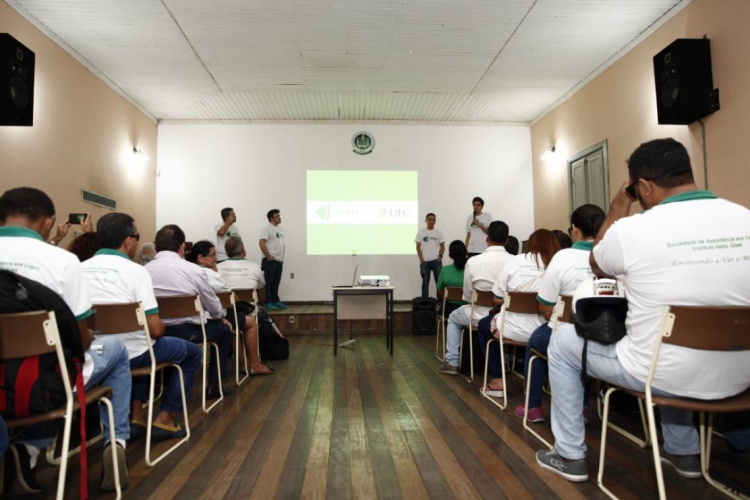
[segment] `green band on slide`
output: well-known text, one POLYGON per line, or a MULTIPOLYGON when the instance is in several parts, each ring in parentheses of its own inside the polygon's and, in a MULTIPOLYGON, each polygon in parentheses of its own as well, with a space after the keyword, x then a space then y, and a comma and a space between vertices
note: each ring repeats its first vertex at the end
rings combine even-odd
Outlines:
POLYGON ((418 193, 417 172, 413 171, 307 171, 307 201, 417 201, 418 193))

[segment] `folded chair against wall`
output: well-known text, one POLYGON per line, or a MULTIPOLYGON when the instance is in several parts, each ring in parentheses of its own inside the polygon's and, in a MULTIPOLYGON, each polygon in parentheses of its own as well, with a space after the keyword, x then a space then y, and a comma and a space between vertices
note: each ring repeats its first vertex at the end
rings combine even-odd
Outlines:
MULTIPOLYGON (((525 408, 523 422, 523 427, 552 451, 553 446, 529 426, 528 417, 530 387, 534 362, 538 359, 547 363, 548 359, 547 355, 535 349, 531 349, 531 354, 526 382, 525 403, 525 408)), ((555 313, 551 319, 552 323, 551 328, 553 335, 555 332, 560 322, 572 323, 572 296, 567 296, 559 295, 557 301, 555 308, 555 313)))
POLYGON ((239 328, 238 315, 236 305, 237 300, 233 291, 216 293, 224 309, 233 311, 235 328, 235 337, 236 341, 235 348, 236 382, 239 387, 249 377, 248 361, 245 346, 245 341, 243 331, 239 328), (241 375, 239 361, 241 354, 244 359, 245 374, 241 379, 241 375))
MULTIPOLYGON (((14 419, 5 419, 6 426, 11 429, 57 420, 63 420, 63 437, 56 499, 60 500, 64 498, 65 483, 69 454, 70 437, 74 412, 79 411, 81 407, 72 389, 54 312, 41 311, 0 315, 0 360, 5 361, 52 353, 56 353, 66 396, 66 405, 43 414, 36 414, 14 419)), ((115 440, 115 424, 112 404, 110 398, 112 393, 110 387, 98 386, 85 392, 85 405, 98 401, 106 405, 110 427, 110 438, 117 499, 121 498, 121 491, 118 462, 115 440)))
MULTIPOLYGON (((610 396, 617 390, 622 390, 646 402, 650 436, 657 436, 654 405, 700 412, 700 449, 702 474, 709 483, 723 493, 735 499, 748 498, 712 478, 709 469, 710 463, 713 413, 732 413, 750 410, 750 388, 733 397, 716 400, 701 400, 688 398, 656 396, 652 394, 652 384, 655 373, 658 369, 659 352, 663 343, 697 350, 727 352, 750 351, 750 307, 699 307, 665 306, 644 391, 636 391, 613 386, 607 390, 604 400, 604 423, 602 431, 598 479, 598 486, 612 498, 617 498, 603 483, 610 396)), ((660 500, 666 498, 659 447, 655 441, 652 450, 660 500)), ((684 380, 684 388, 689 389, 691 380, 684 380)))
POLYGON ((463 301, 463 291, 462 287, 446 287, 443 292, 442 308, 438 317, 438 332, 436 336, 436 341, 435 356, 441 361, 445 361, 446 345, 446 323, 448 318, 445 314, 446 306, 448 301, 463 301), (441 335, 443 344, 442 357, 439 354, 439 346, 441 335))
POLYGON ((492 291, 486 291, 474 289, 472 295, 472 299, 470 303, 469 325, 462 330, 459 351, 459 368, 461 363, 464 341, 464 332, 468 332, 469 343, 470 373, 469 377, 464 377, 468 382, 472 383, 473 381, 474 370, 473 353, 473 331, 477 330, 473 327, 473 317, 475 308, 484 306, 490 308, 494 307, 494 296, 492 291))
POLYGON ((145 335, 151 362, 150 366, 130 370, 132 377, 143 376, 150 376, 145 459, 147 465, 152 467, 190 439, 190 430, 184 380, 182 369, 178 363, 167 362, 157 363, 154 353, 147 321, 143 309, 138 302, 122 304, 95 304, 94 322, 97 333, 103 335, 143 331, 145 335), (183 416, 186 435, 157 458, 152 461, 151 454, 153 417, 155 402, 158 398, 155 394, 155 381, 157 372, 161 372, 171 367, 175 368, 177 373, 173 375, 180 377, 180 382, 183 410, 183 416))
MULTIPOLYGON (((260 322, 258 322, 259 303, 256 289, 234 289, 233 292, 235 296, 235 303, 240 302, 245 302, 250 303, 253 307, 252 315, 258 325, 259 333, 260 335, 260 322)), ((257 343, 258 358, 262 363, 262 359, 260 353, 260 338, 257 343)))
MULTIPOLYGON (((504 350, 505 346, 511 346, 515 349, 519 347, 526 347, 527 342, 520 342, 503 338, 503 334, 505 327, 507 313, 530 314, 538 315, 538 303, 536 299, 537 292, 507 292, 503 300, 503 304, 499 313, 499 317, 496 323, 498 325, 497 338, 491 338, 487 343, 487 351, 488 355, 485 357, 484 384, 481 390, 484 397, 503 410, 507 407, 507 391, 505 361, 504 350), (499 346, 501 365, 501 373, 503 373, 503 391, 502 404, 486 394, 487 381, 488 375, 489 355, 490 343, 497 342, 499 346)), ((515 366, 515 354, 512 365, 515 366)), ((511 371, 515 374, 515 369, 511 371)))
POLYGON ((168 319, 176 319, 191 318, 198 315, 200 319, 200 323, 202 334, 202 349, 203 353, 202 360, 202 410, 207 414, 224 399, 220 362, 219 345, 212 341, 207 340, 204 318, 205 316, 199 295, 187 295, 183 296, 156 297, 160 316, 163 320, 168 319), (209 353, 209 348, 213 348, 216 356, 217 361, 216 365, 218 378, 218 387, 220 392, 220 396, 211 406, 207 406, 206 397, 206 392, 208 387, 209 353))

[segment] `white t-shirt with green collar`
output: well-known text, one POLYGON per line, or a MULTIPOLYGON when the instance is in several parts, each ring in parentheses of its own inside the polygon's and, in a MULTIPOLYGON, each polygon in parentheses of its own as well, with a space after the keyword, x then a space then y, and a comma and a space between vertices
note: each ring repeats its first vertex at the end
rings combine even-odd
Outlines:
POLYGON ((284 261, 285 250, 284 235, 282 228, 279 226, 274 226, 273 224, 269 224, 262 229, 260 239, 266 240, 266 247, 268 251, 277 261, 282 262, 284 261))
MULTIPOLYGON (((589 259, 593 241, 578 241, 570 248, 561 250, 554 255, 542 279, 537 298, 540 303, 548 306, 556 306, 558 295, 573 295, 578 285, 587 279, 594 276, 591 270, 589 259)), ((556 307, 554 307, 549 326, 552 327, 552 320, 556 315, 556 307)))
MULTIPOLYGON (((466 232, 470 234, 469 244, 467 248, 467 253, 481 253, 489 247, 486 240, 487 236, 481 228, 473 223, 475 217, 472 213, 467 219, 466 226, 466 232)), ((488 227, 493 220, 492 215, 487 212, 483 212, 477 217, 476 217, 483 226, 488 227)))
POLYGON ((225 247, 227 240, 231 237, 241 237, 240 233, 238 229, 235 225, 231 224, 224 235, 219 235, 218 232, 223 226, 223 224, 219 224, 215 226, 214 232, 215 232, 217 241, 216 246, 217 260, 220 261, 226 260, 228 257, 226 253, 225 247))
MULTIPOLYGON (((621 219, 611 226, 593 252, 597 265, 607 274, 616 276, 624 282, 629 306, 626 321, 627 335, 616 345, 617 355, 623 367, 632 375, 645 383, 651 361, 664 306, 746 306, 750 305, 750 209, 717 197, 708 191, 696 190, 670 197, 643 213, 621 219)), ((678 395, 701 399, 725 398, 736 394, 750 386, 750 351, 724 352, 701 352, 673 345, 662 345, 654 380, 654 387, 678 395)))
MULTIPOLYGON (((140 302, 145 314, 149 315, 158 314, 158 309, 150 274, 144 267, 131 261, 127 255, 116 250, 106 249, 100 249, 93 257, 82 264, 84 274, 87 280, 93 304, 118 304, 134 302, 140 302)), ((148 349, 144 331, 140 331, 118 334, 114 336, 126 346, 130 360, 142 354, 148 349)))
POLYGON ((419 230, 415 238, 415 242, 420 244, 420 248, 424 261, 427 262, 436 261, 439 255, 440 244, 444 244, 445 240, 442 231, 438 229, 431 229, 424 228, 419 230))
MULTIPOLYGON (((499 299, 504 299, 506 292, 520 291, 525 292, 537 292, 541 284, 541 278, 544 272, 544 265, 540 258, 528 253, 514 256, 506 263, 492 289, 494 296, 499 299)), ((527 341, 535 329, 544 323, 544 318, 539 314, 529 314, 509 312, 505 314, 505 323, 503 331, 503 337, 514 341, 523 342, 527 341)))

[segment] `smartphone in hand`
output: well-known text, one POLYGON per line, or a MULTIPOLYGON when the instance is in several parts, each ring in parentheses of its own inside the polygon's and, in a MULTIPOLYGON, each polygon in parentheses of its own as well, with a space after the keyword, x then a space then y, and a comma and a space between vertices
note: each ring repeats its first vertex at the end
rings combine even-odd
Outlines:
POLYGON ((74 225, 78 224, 78 225, 82 224, 86 217, 86 213, 70 213, 69 216, 68 223, 72 225, 74 225))

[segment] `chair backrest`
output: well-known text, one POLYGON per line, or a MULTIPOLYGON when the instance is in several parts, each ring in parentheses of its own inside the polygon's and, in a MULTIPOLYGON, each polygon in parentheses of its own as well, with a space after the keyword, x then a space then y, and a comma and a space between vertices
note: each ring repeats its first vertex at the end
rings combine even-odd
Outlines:
POLYGON ((193 317, 197 315, 202 315, 202 307, 199 296, 195 295, 188 295, 184 296, 167 296, 157 297, 157 301, 161 319, 176 319, 188 317, 193 317))
POLYGON ((494 307, 494 296, 492 291, 485 291, 474 289, 472 299, 472 304, 475 306, 494 307))
POLYGON ((538 314, 539 312, 538 308, 537 293, 535 292, 508 292, 504 300, 504 304, 507 312, 526 314, 538 314))
POLYGON ((90 326, 99 334, 116 334, 134 332, 144 330, 144 324, 140 318, 139 311, 140 305, 138 302, 115 304, 94 304, 94 315, 91 316, 90 326))
POLYGON ((56 352, 56 345, 60 342, 54 312, 40 311, 0 315, 0 360, 5 361, 56 352))
POLYGON ((560 322, 573 323, 572 312, 572 305, 573 297, 568 295, 562 295, 558 297, 557 309, 558 321, 560 322))
POLYGON ((215 292, 220 301, 222 308, 229 309, 234 307, 234 296, 231 290, 224 292, 215 292))
POLYGON ((255 303, 255 289, 234 289, 233 291, 237 300, 251 303, 255 303))
POLYGON ((695 349, 717 351, 739 351, 750 350, 750 307, 710 306, 667 306, 665 312, 662 342, 669 344, 695 349))
POLYGON ((449 286, 444 289, 444 300, 451 301, 463 301, 463 287, 455 287, 449 286))

